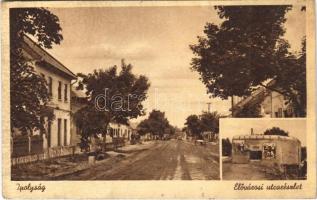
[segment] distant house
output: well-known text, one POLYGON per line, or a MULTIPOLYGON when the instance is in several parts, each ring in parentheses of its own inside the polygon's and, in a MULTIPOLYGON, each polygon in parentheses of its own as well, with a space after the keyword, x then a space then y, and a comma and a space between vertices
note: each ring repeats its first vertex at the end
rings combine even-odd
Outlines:
POLYGON ((113 136, 113 138, 124 138, 126 140, 131 140, 131 137, 133 130, 129 125, 116 123, 111 122, 109 125, 109 127, 107 133, 108 134, 113 136))
POLYGON ((203 133, 202 131, 202 135, 204 139, 205 140, 210 142, 212 141, 216 141, 218 138, 218 134, 211 131, 204 131, 203 133))
MULTIPOLYGON (((76 75, 46 51, 37 44, 30 38, 24 35, 22 43, 22 51, 23 55, 28 62, 34 67, 35 71, 43 77, 47 81, 48 87, 48 91, 50 95, 50 100, 48 104, 47 103, 48 108, 52 110, 55 116, 55 118, 52 122, 48 122, 47 119, 44 119, 45 122, 46 134, 43 134, 43 149, 54 147, 66 146, 70 145, 70 140, 71 138, 70 133, 71 109, 70 104, 71 100, 70 95, 71 80, 77 79, 76 75)), ((33 131, 32 135, 40 135, 39 131, 33 131)), ((14 131, 14 136, 18 136, 20 134, 19 131, 14 131)))
MULTIPOLYGON (((259 113, 259 117, 278 118, 295 117, 294 107, 288 102, 284 96, 277 92, 267 89, 263 87, 259 87, 258 89, 254 91, 251 95, 243 98, 234 96, 232 100, 232 106, 231 110, 232 112, 231 117, 237 117, 241 116, 241 113, 247 108, 257 109, 259 113)), ((252 116, 243 116, 246 117, 254 117, 252 116)), ((273 84, 271 80, 271 82, 267 84, 273 84)))
MULTIPOLYGON (((78 145, 80 142, 80 130, 79 130, 73 117, 76 112, 82 108, 87 105, 87 96, 84 92, 80 90, 72 89, 71 92, 71 100, 72 98, 71 105, 71 111, 72 115, 71 120, 72 118, 71 129, 71 144, 74 145, 78 145)), ((106 143, 110 143, 112 142, 112 138, 121 138, 125 140, 129 140, 131 139, 131 135, 133 131, 132 127, 126 124, 121 124, 113 122, 110 122, 108 126, 107 132, 106 135, 106 143)), ((94 140, 93 138, 90 139, 94 140)))

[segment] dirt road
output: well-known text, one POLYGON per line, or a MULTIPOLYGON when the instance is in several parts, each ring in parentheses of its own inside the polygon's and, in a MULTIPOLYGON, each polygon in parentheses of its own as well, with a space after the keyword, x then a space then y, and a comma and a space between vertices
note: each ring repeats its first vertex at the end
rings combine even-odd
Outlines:
POLYGON ((205 146, 195 145, 186 141, 174 140, 168 141, 157 141, 149 145, 147 149, 131 150, 123 150, 116 156, 107 160, 100 165, 97 165, 85 170, 59 178, 63 180, 212 180, 219 179, 219 158, 217 148, 217 146, 205 146))
POLYGON ((224 162, 222 166, 223 166, 223 179, 226 180, 282 180, 284 179, 279 171, 275 170, 272 168, 265 167, 263 166, 250 163, 246 164, 238 164, 228 163, 224 162))

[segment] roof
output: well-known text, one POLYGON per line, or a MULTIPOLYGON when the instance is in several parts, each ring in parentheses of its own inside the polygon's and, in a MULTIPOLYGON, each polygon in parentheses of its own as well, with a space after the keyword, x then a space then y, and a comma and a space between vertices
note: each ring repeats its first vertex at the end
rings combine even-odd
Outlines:
POLYGON ((87 95, 81 90, 71 89, 71 97, 86 98, 87 98, 87 95))
POLYGON ((41 60, 38 61, 44 61, 50 65, 45 65, 45 67, 50 67, 54 68, 65 75, 66 75, 71 79, 77 79, 77 76, 65 66, 60 62, 56 59, 39 45, 35 42, 29 37, 25 35, 24 35, 23 39, 24 43, 25 44, 35 53, 41 57, 41 60))
POLYGON ((291 140, 300 141, 296 138, 291 136, 287 136, 271 135, 255 134, 253 135, 241 135, 233 136, 233 139, 231 140, 246 140, 259 139, 263 139, 280 140, 291 140))
MULTIPOLYGON (((263 101, 263 97, 267 96, 269 94, 267 89, 266 88, 262 86, 263 87, 260 87, 253 92, 252 93, 251 95, 243 99, 239 102, 233 106, 234 111, 237 112, 245 106, 249 104, 255 104, 259 102, 263 101)), ((271 86, 275 84, 275 82, 276 81, 272 80, 267 83, 267 86, 271 86)))

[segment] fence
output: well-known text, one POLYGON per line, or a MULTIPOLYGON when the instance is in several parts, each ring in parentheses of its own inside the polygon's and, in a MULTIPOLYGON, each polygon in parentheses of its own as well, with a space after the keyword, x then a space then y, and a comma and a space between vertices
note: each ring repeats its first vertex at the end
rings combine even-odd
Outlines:
POLYGON ((40 136, 31 136, 33 137, 25 136, 22 136, 18 137, 12 138, 12 152, 11 156, 14 157, 19 157, 28 155, 32 155, 36 154, 43 153, 43 138, 40 136))
POLYGON ((79 153, 80 153, 80 149, 78 147, 74 146, 67 146, 63 147, 58 147, 50 148, 45 150, 41 153, 33 155, 29 155, 17 157, 11 157, 11 164, 12 166, 20 164, 24 164, 37 161, 45 160, 50 158, 54 158, 64 156, 73 155, 79 153))
MULTIPOLYGON (((17 157, 11 157, 11 164, 12 166, 20 164, 24 164, 32 162, 44 160, 54 158, 65 156, 74 155, 82 152, 78 146, 62 146, 60 147, 55 147, 44 150, 42 149, 43 150, 39 153, 35 154, 30 154, 17 157)), ((106 143, 106 149, 107 151, 116 149, 125 145, 125 142, 123 138, 113 138, 113 139, 112 143, 106 143)), ((37 148, 34 148, 34 152, 38 150, 37 148)))

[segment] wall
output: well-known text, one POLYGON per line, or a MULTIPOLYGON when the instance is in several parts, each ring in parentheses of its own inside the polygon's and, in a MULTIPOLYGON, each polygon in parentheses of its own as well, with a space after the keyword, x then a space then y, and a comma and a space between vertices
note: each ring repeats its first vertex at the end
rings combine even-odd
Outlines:
POLYGON ((45 79, 48 83, 48 78, 51 77, 52 79, 52 97, 50 100, 49 106, 51 106, 55 108, 57 107, 61 110, 70 111, 70 100, 71 102, 70 95, 71 80, 65 78, 42 67, 37 65, 35 65, 35 69, 39 74, 43 74, 45 75, 45 79), (61 81, 62 85, 61 90, 61 100, 58 99, 58 82, 61 81), (64 94, 65 84, 67 84, 67 100, 66 102, 64 98, 65 96, 64 94))
MULTIPOLYGON (((70 91, 71 81, 61 76, 51 72, 48 70, 40 66, 36 65, 36 71, 40 74, 44 74, 45 78, 48 82, 48 78, 51 77, 52 79, 52 97, 47 105, 55 109, 54 110, 55 120, 52 121, 51 128, 51 136, 50 134, 51 146, 49 147, 54 147, 58 146, 58 119, 61 119, 61 145, 64 146, 64 134, 65 136, 64 129, 65 125, 64 121, 66 118, 67 122, 66 142, 66 146, 70 144, 70 119, 71 121, 70 114, 70 91), (61 94, 61 99, 58 99, 58 81, 62 81, 61 94), (65 86, 66 83, 67 85, 67 100, 65 100, 64 90, 65 86)), ((47 128, 47 123, 46 126, 47 128)))
POLYGON ((64 128, 65 124, 64 123, 64 119, 67 119, 67 130, 66 135, 67 133, 66 140, 66 145, 69 145, 70 143, 70 112, 68 112, 60 110, 54 110, 55 118, 56 119, 52 121, 51 130, 51 138, 50 136, 51 142, 51 147, 55 147, 58 146, 58 120, 60 117, 61 121, 61 146, 64 146, 64 128))
POLYGON ((261 104, 262 109, 262 113, 261 113, 263 117, 271 117, 275 118, 282 117, 295 117, 294 113, 292 109, 289 109, 290 107, 287 103, 284 97, 284 96, 279 93, 273 91, 267 96, 261 104))
POLYGON ((76 112, 80 109, 85 106, 85 104, 78 101, 76 97, 72 97, 71 102, 71 116, 70 139, 70 144, 73 145, 78 145, 80 142, 80 131, 77 127, 73 117, 76 112))
MULTIPOLYGON (((70 100, 70 95, 71 79, 67 78, 49 70, 45 67, 35 64, 35 60, 39 60, 38 55, 33 55, 31 50, 23 51, 23 55, 29 60, 32 61, 34 69, 38 74, 43 76, 48 83, 49 77, 53 78, 52 79, 52 96, 47 106, 53 108, 53 113, 54 111, 55 118, 52 122, 51 127, 51 136, 50 134, 51 146, 49 147, 56 147, 58 144, 57 137, 58 139, 58 124, 57 120, 60 118, 62 120, 61 127, 61 145, 64 145, 64 128, 65 124, 64 121, 66 118, 67 122, 66 141, 66 145, 70 145, 70 104, 71 98, 70 100), (61 81, 61 99, 58 99, 58 82, 61 81), (67 101, 65 98, 65 84, 67 84, 67 101)), ((47 142, 48 138, 47 138, 46 143, 42 145, 46 148, 48 147, 47 142)), ((35 131, 33 134, 37 135, 40 131, 35 131)), ((49 124, 45 123, 46 131, 49 124)))
POLYGON ((300 142, 296 140, 286 139, 246 139, 242 140, 233 140, 232 157, 232 163, 248 163, 250 160, 250 151, 246 151, 242 153, 237 150, 236 145, 238 143, 244 143, 244 150, 251 150, 255 151, 257 150, 262 151, 262 160, 260 160, 261 164, 269 166, 273 166, 285 164, 289 165, 296 164, 300 164, 300 151, 301 147, 300 142), (264 155, 264 144, 274 144, 276 149, 275 150, 275 157, 266 159, 264 155))
POLYGON ((111 128, 115 131, 114 137, 123 137, 128 140, 132 139, 131 138, 132 131, 131 127, 128 127, 130 126, 114 123, 110 123, 109 126, 111 128))

